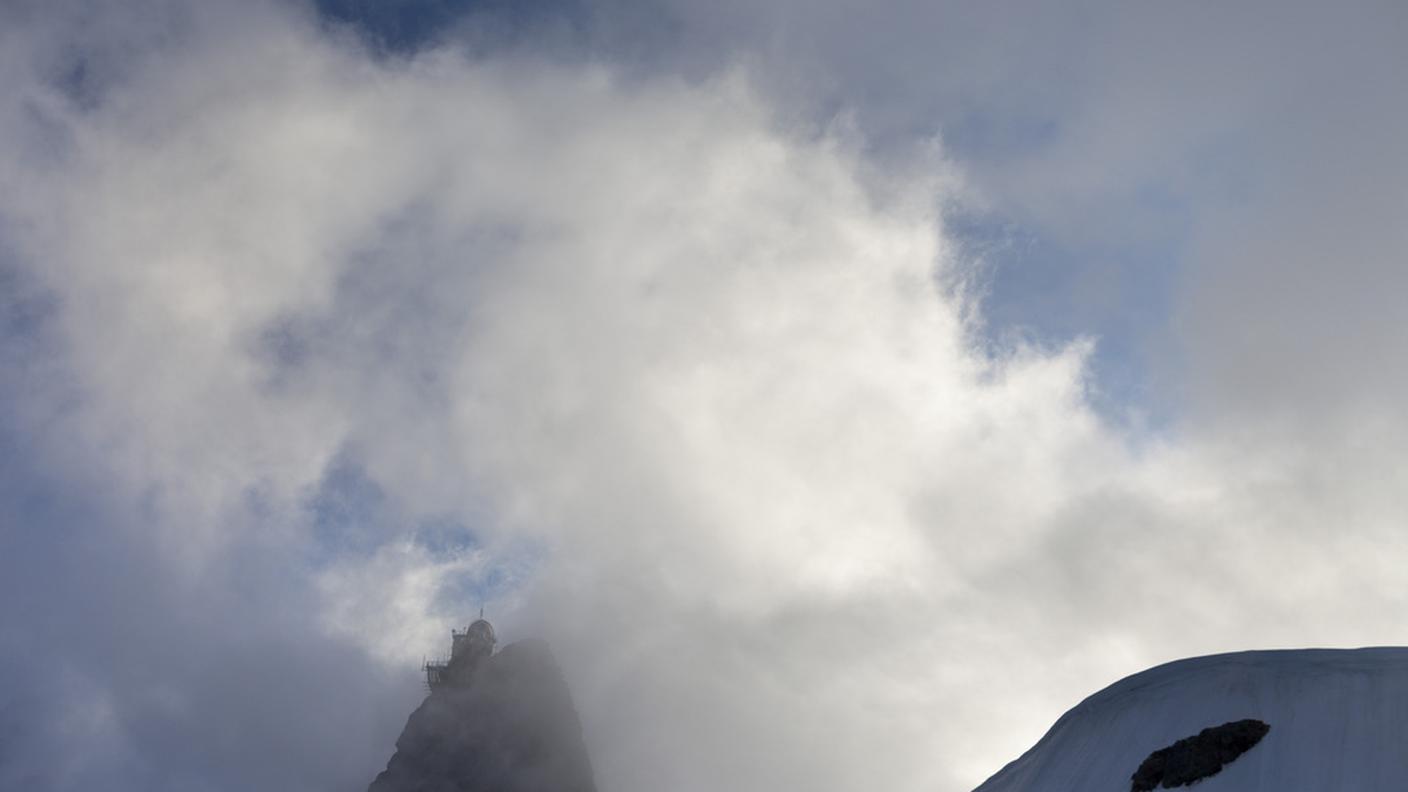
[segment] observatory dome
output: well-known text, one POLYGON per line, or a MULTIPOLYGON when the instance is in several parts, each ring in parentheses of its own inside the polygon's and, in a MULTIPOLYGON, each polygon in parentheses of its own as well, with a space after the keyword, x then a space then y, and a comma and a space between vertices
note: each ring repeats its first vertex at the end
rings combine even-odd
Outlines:
POLYGON ((470 624, 466 632, 466 638, 471 644, 491 647, 496 644, 496 636, 492 625, 486 620, 481 618, 470 624))

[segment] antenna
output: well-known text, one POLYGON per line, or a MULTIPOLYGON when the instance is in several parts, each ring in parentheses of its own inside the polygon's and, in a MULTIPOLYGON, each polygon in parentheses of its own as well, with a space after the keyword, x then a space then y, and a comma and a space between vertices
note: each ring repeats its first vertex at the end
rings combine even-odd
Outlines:
POLYGON ((482 620, 484 617, 484 607, 481 605, 479 617, 482 620))

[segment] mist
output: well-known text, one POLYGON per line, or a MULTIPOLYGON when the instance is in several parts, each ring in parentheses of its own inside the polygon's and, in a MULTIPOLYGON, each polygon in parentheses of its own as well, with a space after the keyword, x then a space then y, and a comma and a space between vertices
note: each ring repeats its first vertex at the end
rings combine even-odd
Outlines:
MULTIPOLYGON (((1238 194, 1177 180, 1182 233, 1176 287, 1148 302, 1124 288, 1073 319, 1088 272, 1065 273, 1053 303, 1023 303, 1012 261, 983 254, 964 218, 997 211, 1079 256, 1119 236, 1120 257, 1164 240, 1147 206, 1115 211, 1130 187, 1100 152, 1041 148, 1005 159, 948 137, 947 93, 920 119, 863 90, 875 67, 823 58, 808 89, 781 63, 810 65, 820 33, 762 48, 729 8, 705 22, 676 9, 672 56, 647 39, 617 62, 608 55, 626 5, 604 5, 590 37, 485 47, 482 30, 397 51, 297 4, 149 2, 102 10, 17 4, 0 34, 0 441, 5 467, 0 501, 0 785, 36 789, 348 789, 369 783, 421 695, 419 666, 483 605, 504 639, 547 638, 568 678, 602 790, 972 789, 1031 744, 1083 695, 1157 661, 1243 647, 1396 644, 1405 546, 1401 343, 1392 331, 1393 189, 1358 191, 1368 166, 1351 152, 1238 194), (1110 393, 1126 360, 1143 355, 1150 398, 1110 393), (1298 189, 1314 181, 1359 199, 1318 204, 1298 189), (1140 339, 1112 355, 1102 329, 1140 339)), ((1163 160, 1130 142, 1135 184, 1181 169, 1206 140, 1202 128, 1174 125, 1163 160)), ((1316 126, 1273 138, 1287 157, 1340 135, 1316 126)), ((1083 115, 1093 129, 1131 129, 1114 110, 1083 115)), ((1282 116, 1246 114, 1249 137, 1282 116)))

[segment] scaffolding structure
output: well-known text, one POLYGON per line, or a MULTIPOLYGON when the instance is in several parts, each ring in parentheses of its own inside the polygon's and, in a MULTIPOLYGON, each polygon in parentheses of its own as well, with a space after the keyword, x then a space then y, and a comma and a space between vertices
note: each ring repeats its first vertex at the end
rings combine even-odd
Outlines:
POLYGON ((422 667, 427 690, 433 692, 440 689, 465 683, 480 660, 492 654, 497 639, 492 626, 483 616, 482 608, 480 618, 461 631, 452 629, 451 655, 447 658, 423 659, 422 667))
POLYGON ((431 692, 449 684, 450 678, 450 660, 445 658, 430 660, 423 660, 422 669, 425 675, 425 686, 427 691, 431 692))

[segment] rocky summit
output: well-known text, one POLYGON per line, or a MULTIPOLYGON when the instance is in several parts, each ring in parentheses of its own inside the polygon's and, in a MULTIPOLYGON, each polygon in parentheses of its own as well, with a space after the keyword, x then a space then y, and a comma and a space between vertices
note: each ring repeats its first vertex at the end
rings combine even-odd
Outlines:
POLYGON ((595 792, 596 788, 577 715, 564 679, 546 643, 526 640, 474 660, 472 666, 453 661, 445 683, 432 683, 430 694, 408 720, 386 769, 371 783, 368 792, 595 792))

